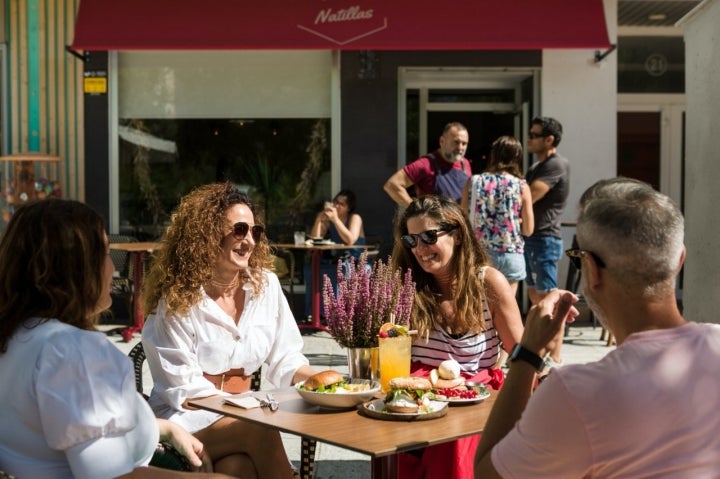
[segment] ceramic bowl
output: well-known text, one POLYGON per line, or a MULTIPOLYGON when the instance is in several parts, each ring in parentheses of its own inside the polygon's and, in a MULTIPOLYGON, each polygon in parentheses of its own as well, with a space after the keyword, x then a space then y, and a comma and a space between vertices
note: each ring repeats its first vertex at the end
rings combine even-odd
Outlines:
POLYGON ((309 391, 301 389, 304 382, 297 383, 295 387, 302 398, 309 403, 326 408, 347 409, 354 408, 359 404, 363 403, 372 399, 380 391, 381 387, 379 382, 362 379, 348 379, 346 382, 351 385, 356 385, 367 386, 368 388, 358 392, 344 391, 334 393, 309 391))

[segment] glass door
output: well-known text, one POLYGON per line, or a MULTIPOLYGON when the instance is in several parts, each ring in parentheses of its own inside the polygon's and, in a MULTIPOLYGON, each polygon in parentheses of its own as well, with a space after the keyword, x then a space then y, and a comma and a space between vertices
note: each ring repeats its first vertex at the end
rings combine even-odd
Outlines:
POLYGON ((430 69, 406 68, 400 70, 399 93, 400 104, 399 115, 399 168, 421 156, 437 148, 443 128, 448 122, 457 121, 468 127, 470 140, 466 156, 472 164, 473 173, 484 171, 492 143, 499 136, 512 135, 524 141, 524 130, 528 128, 536 74, 532 71, 502 72, 478 69, 430 69))

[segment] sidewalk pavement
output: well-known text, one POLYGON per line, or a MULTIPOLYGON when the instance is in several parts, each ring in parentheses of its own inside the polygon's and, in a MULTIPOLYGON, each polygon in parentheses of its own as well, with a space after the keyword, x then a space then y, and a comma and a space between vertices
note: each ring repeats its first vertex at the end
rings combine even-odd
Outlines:
MULTIPOLYGON (((318 442, 315 460, 315 477, 319 479, 363 479, 370 478, 370 456, 318 442)), ((582 320, 571 326, 565 339, 562 353, 564 364, 575 364, 591 362, 601 358, 615 347, 606 347, 606 342, 600 339, 601 329, 582 320)), ((341 347, 325 332, 318 332, 304 335, 304 352, 311 364, 317 369, 331 368, 343 373, 347 373, 347 361, 345 349, 341 347)), ((295 466, 300 466, 300 437, 282 433, 283 442, 288 456, 295 466)), ((130 342, 125 343, 120 335, 116 334, 108 337, 119 349, 126 353, 140 340, 140 335, 136 333, 130 342)), ((145 392, 149 393, 152 383, 147 365, 144 374, 145 392)), ((262 388, 272 388, 271 384, 266 382, 264 373, 262 388)), ((110 330, 118 325, 102 325, 101 329, 110 330)))

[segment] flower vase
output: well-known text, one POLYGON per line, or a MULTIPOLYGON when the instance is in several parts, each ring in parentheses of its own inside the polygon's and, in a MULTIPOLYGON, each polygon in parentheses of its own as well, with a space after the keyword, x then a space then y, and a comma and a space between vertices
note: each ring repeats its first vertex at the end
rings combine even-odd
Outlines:
POLYGON ((347 348, 349 378, 354 379, 366 379, 374 381, 379 381, 379 347, 367 347, 363 348, 347 348))

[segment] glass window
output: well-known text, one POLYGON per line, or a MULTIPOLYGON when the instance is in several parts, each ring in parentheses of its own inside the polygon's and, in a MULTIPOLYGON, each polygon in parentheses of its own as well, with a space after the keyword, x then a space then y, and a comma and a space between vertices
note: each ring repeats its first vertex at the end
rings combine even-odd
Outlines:
POLYGON ((641 37, 627 36, 618 38, 618 93, 684 93, 685 69, 684 42, 682 37, 641 37))
POLYGON ((249 194, 262 209, 270 240, 286 240, 274 237, 271 225, 302 222, 308 211, 316 211, 315 199, 329 197, 330 145, 329 119, 124 119, 119 122, 120 147, 119 162, 120 222, 121 232, 133 234, 141 239, 155 238, 159 235, 180 198, 196 186, 217 181, 231 180, 249 194), (306 193, 305 199, 296 199, 301 186, 306 193))

